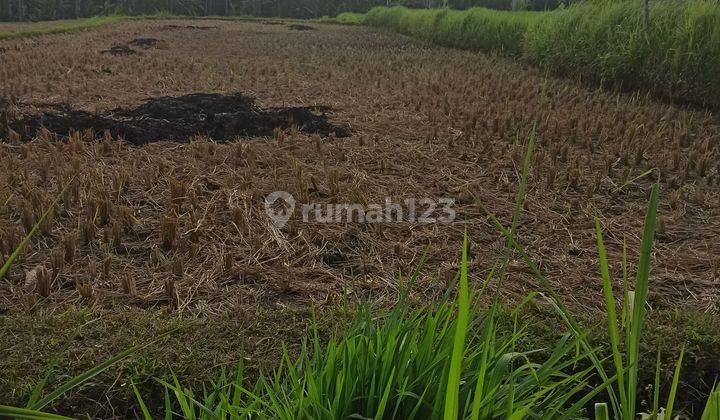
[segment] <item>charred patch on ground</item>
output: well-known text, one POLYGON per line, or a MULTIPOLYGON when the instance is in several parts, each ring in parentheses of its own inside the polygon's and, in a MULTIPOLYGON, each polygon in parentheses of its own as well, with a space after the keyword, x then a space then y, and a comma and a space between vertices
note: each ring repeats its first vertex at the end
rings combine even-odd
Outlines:
POLYGON ((140 145, 161 140, 186 141, 195 136, 204 136, 219 142, 226 142, 238 137, 259 137, 272 135, 277 128, 284 129, 295 127, 302 132, 341 137, 349 137, 349 130, 345 127, 333 125, 328 120, 326 114, 328 107, 282 107, 262 109, 256 106, 253 98, 239 93, 229 95, 206 93, 199 93, 175 97, 160 97, 151 99, 134 109, 117 109, 101 114, 96 114, 74 109, 62 104, 33 105, 38 111, 9 122, 6 126, 28 138, 33 137, 43 128, 64 137, 75 131, 93 130, 98 133, 106 132, 124 139, 130 143, 140 145))
POLYGON ((162 30, 208 30, 215 29, 218 27, 212 26, 204 26, 186 25, 182 25, 168 24, 170 25, 165 25, 159 28, 162 30))
POLYGON ((116 45, 106 50, 101 51, 101 54, 109 54, 115 56, 128 56, 137 54, 138 53, 127 45, 116 45))
POLYGON ((316 30, 316 28, 311 26, 300 24, 292 24, 288 26, 291 30, 305 31, 316 30))
POLYGON ((160 40, 153 38, 135 38, 127 44, 130 46, 138 47, 146 49, 157 47, 160 42, 160 40))
POLYGON ((151 38, 137 38, 130 41, 126 44, 117 44, 106 50, 101 51, 101 54, 109 54, 115 56, 128 56, 137 54, 137 51, 130 47, 142 48, 147 50, 153 48, 158 47, 161 41, 159 39, 151 38))

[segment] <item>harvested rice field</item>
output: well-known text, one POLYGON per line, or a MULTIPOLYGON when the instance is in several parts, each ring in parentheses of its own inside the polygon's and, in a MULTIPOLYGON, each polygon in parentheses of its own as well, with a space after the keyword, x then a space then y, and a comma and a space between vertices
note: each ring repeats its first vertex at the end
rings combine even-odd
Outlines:
MULTIPOLYGON (((205 380, 244 357, 253 370, 280 354, 281 341, 296 349, 314 309, 325 333, 341 327, 348 302, 391 308, 406 277, 427 257, 409 299, 418 306, 438 300, 455 280, 464 233, 467 229, 470 284, 479 287, 501 260, 507 243, 486 213, 485 206, 508 227, 512 222, 526 148, 533 137, 536 147, 515 236, 570 309, 594 327, 604 322, 603 288, 599 273, 595 216, 601 221, 612 276, 622 276, 623 249, 634 273, 651 186, 658 181, 661 188, 656 240, 652 258, 649 304, 659 317, 649 322, 679 335, 691 328, 696 339, 694 385, 683 390, 688 403, 711 387, 718 370, 717 359, 705 357, 720 349, 717 319, 720 301, 720 128, 716 114, 680 107, 635 94, 594 90, 571 80, 550 77, 516 60, 439 47, 372 28, 308 23, 155 20, 124 21, 86 31, 0 41, 0 249, 4 262, 39 221, 39 229, 0 283, 0 371, 0 403, 22 404, 63 338, 74 337, 58 366, 76 373, 128 347, 178 327, 180 333, 162 348, 153 348, 58 402, 58 412, 120 419, 137 415, 127 377, 152 390, 152 377, 168 370, 205 380), (277 190, 290 193, 298 205, 356 203, 363 207, 416 200, 421 214, 441 199, 451 199, 454 222, 441 224, 442 204, 429 213, 434 220, 398 220, 384 223, 324 219, 310 212, 307 222, 298 210, 280 227, 267 214, 266 197, 277 190), (74 328, 88 323, 87 331, 76 337, 74 328)), ((512 255, 499 294, 510 303, 543 288, 519 254, 512 255)))

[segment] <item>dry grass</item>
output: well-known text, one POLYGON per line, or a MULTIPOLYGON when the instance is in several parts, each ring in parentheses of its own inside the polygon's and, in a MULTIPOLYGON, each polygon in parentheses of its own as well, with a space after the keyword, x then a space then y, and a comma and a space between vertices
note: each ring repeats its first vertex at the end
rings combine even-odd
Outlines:
MULTIPOLYGON (((264 213, 262 198, 275 190, 288 190, 302 201, 383 203, 386 199, 454 197, 460 219, 470 225, 474 281, 479 281, 503 248, 503 241, 485 219, 479 201, 507 219, 511 214, 523 147, 519 142, 536 126, 540 140, 519 236, 557 288, 577 308, 596 308, 600 303, 593 220, 595 213, 603 219, 610 261, 620 261, 624 239, 636 250, 648 183, 659 177, 663 185, 662 218, 654 266, 652 304, 659 306, 689 305, 700 310, 717 311, 720 204, 717 142, 720 132, 714 117, 639 98, 589 91, 568 81, 549 79, 508 60, 427 46, 423 43, 362 28, 319 25, 316 31, 291 31, 287 26, 242 22, 192 22, 215 29, 168 28, 168 22, 127 22, 87 32, 0 42, 2 93, 16 97, 26 113, 34 103, 63 101, 91 112, 136 106, 149 97, 200 92, 242 92, 254 94, 262 106, 327 105, 333 122, 350 124, 355 134, 347 139, 321 138, 294 130, 278 131, 273 137, 220 144, 201 138, 189 144, 161 142, 137 148, 98 133, 78 133, 65 142, 48 133, 20 142, 11 132, 0 146, 0 238, 5 255, 78 170, 57 211, 0 288, 0 309, 11 312, 27 310, 32 295, 46 290, 27 284, 27 272, 42 264, 52 276, 45 306, 88 305, 97 309, 168 304, 176 310, 212 314, 247 306, 302 306, 337 302, 345 290, 384 304, 394 301, 397 273, 411 271, 428 243, 432 251, 416 299, 430 298, 443 290, 454 273, 464 225, 416 225, 304 224, 294 219, 283 232, 273 228, 264 213), (111 57, 99 51, 138 37, 161 38, 163 45, 128 57, 111 57)), ((504 285, 508 297, 519 297, 538 287, 520 263, 508 267, 513 279, 504 285)))

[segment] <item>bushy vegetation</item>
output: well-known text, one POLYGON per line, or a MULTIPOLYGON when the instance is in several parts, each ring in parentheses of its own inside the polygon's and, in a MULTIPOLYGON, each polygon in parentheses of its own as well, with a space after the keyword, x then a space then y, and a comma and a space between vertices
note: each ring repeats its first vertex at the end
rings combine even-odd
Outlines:
POLYGON ((523 39, 531 23, 540 19, 545 14, 538 12, 505 12, 481 8, 475 8, 464 11, 443 9, 415 10, 402 7, 376 8, 368 13, 364 22, 369 25, 391 29, 407 35, 423 38, 444 46, 455 47, 480 51, 496 51, 512 55, 518 55, 522 53, 523 39))
POLYGON ((531 26, 526 36, 525 51, 527 59, 552 72, 601 83, 634 89, 639 88, 648 89, 663 97, 718 108, 720 103, 720 6, 716 1, 695 0, 688 2, 663 2, 652 6, 648 23, 644 19, 640 2, 607 2, 580 5, 549 14, 538 24, 531 26))
POLYGON ((363 23, 365 18, 365 14, 359 13, 346 12, 342 13, 335 17, 331 17, 325 16, 317 20, 324 23, 333 23, 347 25, 359 25, 363 23))
POLYGON ((405 8, 375 8, 368 13, 365 22, 369 25, 388 28, 405 34, 430 40, 440 45, 520 56, 528 61, 554 73, 621 88, 649 90, 665 98, 717 108, 720 104, 720 21, 720 7, 716 1, 694 0, 686 3, 662 3, 652 6, 647 23, 642 12, 642 5, 639 1, 587 3, 548 13, 506 12, 475 8, 463 12, 448 10, 413 10, 405 8))

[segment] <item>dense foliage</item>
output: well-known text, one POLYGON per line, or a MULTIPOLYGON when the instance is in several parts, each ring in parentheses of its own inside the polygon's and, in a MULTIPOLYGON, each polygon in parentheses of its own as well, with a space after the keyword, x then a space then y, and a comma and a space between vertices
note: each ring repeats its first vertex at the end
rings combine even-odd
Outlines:
POLYGON ((720 106, 720 5, 717 1, 696 0, 683 3, 663 3, 655 5, 650 9, 650 19, 645 23, 640 2, 603 3, 573 7, 550 14, 539 24, 531 26, 525 38, 525 56, 532 62, 555 73, 627 89, 646 89, 661 97, 716 108, 720 106))
POLYGON ((646 23, 640 1, 586 3, 547 13, 525 12, 507 12, 478 8, 462 11, 442 9, 416 10, 401 7, 372 9, 363 21, 369 25, 388 28, 409 35, 424 38, 441 45, 518 56, 553 73, 625 89, 643 89, 670 100, 713 108, 720 107, 720 24, 720 6, 716 1, 694 0, 680 4, 660 3, 652 6, 646 23))
POLYGON ((422 10, 413 10, 401 7, 393 8, 375 8, 366 15, 365 23, 374 26, 390 28, 404 34, 423 38, 445 46, 482 51, 497 51, 512 55, 522 54, 523 39, 531 23, 540 19, 545 13, 529 12, 506 12, 480 8, 475 8, 464 11, 442 9, 422 10))

